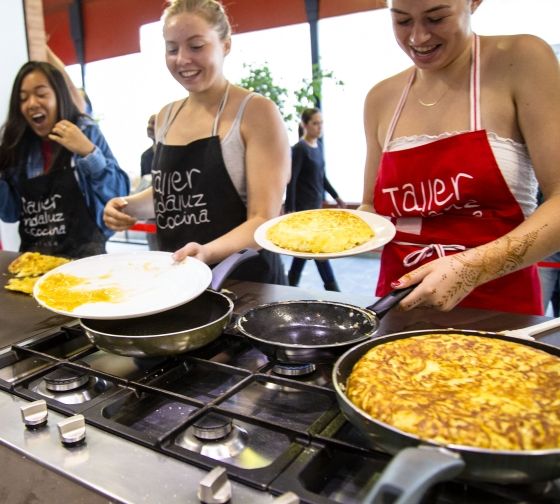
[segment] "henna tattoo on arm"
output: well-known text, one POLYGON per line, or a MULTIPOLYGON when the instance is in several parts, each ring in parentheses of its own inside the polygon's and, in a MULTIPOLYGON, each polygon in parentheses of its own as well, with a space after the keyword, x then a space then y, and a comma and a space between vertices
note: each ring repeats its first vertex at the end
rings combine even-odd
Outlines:
MULTIPOLYGON (((474 249, 466 253, 458 254, 452 257, 458 264, 452 264, 453 269, 457 275, 457 280, 442 297, 442 303, 446 304, 458 296, 462 299, 475 288, 484 283, 517 270, 523 263, 528 251, 537 239, 539 231, 534 231, 520 237, 505 236, 485 246, 474 249)), ((447 276, 443 274, 442 281, 447 276)))
POLYGON ((482 283, 509 273, 519 268, 522 263, 529 249, 537 239, 538 232, 535 231, 521 237, 511 237, 505 236, 486 246, 472 250, 476 253, 473 258, 457 256, 457 260, 463 264, 467 269, 468 274, 482 283))

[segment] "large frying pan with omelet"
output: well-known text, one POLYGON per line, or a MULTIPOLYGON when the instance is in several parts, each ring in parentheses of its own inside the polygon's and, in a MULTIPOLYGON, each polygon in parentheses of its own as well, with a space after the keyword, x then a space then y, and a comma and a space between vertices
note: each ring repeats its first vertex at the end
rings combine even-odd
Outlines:
POLYGON ((260 305, 250 309, 238 318, 235 325, 236 330, 247 338, 273 361, 279 363, 314 363, 322 361, 332 361, 347 349, 373 337, 378 330, 379 320, 411 292, 416 286, 393 291, 370 306, 363 308, 338 302, 306 300, 277 302, 260 305))
MULTIPOLYGON (((377 504, 388 502, 395 504, 418 504, 426 492, 435 483, 455 478, 505 484, 523 484, 529 482, 551 480, 560 477, 560 449, 525 451, 503 451, 456 445, 437 445, 400 430, 370 416, 352 403, 345 394, 347 380, 356 362, 372 348, 398 339, 411 338, 435 332, 433 329, 390 334, 365 342, 349 350, 338 359, 333 369, 333 382, 339 405, 345 417, 369 438, 374 448, 381 449, 395 456, 392 461, 361 502, 377 504)), ((478 331, 449 329, 445 330, 438 329, 436 333, 455 333, 501 339, 532 347, 560 357, 560 348, 535 341, 501 334, 478 331)), ((394 402, 398 404, 398 396, 394 396, 394 402)))

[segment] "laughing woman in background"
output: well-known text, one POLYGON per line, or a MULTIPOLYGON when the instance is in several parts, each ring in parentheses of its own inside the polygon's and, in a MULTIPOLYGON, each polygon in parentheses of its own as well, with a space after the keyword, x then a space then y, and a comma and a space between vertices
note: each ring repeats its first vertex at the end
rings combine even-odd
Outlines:
POLYGON ((7 120, 2 128, 0 150, 0 219, 6 222, 19 222, 20 250, 77 258, 104 253, 106 240, 113 233, 103 222, 103 208, 111 197, 129 194, 129 177, 120 168, 98 126, 89 116, 81 113, 73 102, 63 74, 50 63, 31 61, 22 66, 15 79, 11 95, 7 120))

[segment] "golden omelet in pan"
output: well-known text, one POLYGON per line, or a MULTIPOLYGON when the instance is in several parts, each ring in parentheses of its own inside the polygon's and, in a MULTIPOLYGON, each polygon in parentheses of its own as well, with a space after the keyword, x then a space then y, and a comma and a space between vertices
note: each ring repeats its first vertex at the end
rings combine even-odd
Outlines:
POLYGON ((495 338, 457 334, 429 334, 400 339, 375 346, 356 363, 346 385, 347 397, 358 407, 375 419, 426 440, 442 444, 456 444, 494 450, 532 450, 560 448, 560 358, 530 346, 495 338))
POLYGON ((277 246, 287 250, 309 253, 331 253, 342 252, 363 244, 374 236, 374 232, 368 224, 358 216, 352 213, 340 210, 322 209, 297 212, 288 215, 272 226, 267 230, 266 237, 277 246))

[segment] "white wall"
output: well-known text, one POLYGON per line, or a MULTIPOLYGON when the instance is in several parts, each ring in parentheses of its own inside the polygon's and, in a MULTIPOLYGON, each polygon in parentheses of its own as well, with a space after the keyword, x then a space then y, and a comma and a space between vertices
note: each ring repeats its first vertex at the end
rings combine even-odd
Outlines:
MULTIPOLYGON (((21 65, 28 60, 27 42, 25 25, 23 0, 1 0, 0 5, 0 45, 3 49, 0 53, 0 103, 0 121, 3 125, 6 118, 13 80, 21 65)), ((0 221, 0 239, 4 250, 17 250, 19 246, 19 236, 17 232, 17 224, 8 224, 0 221)))
MULTIPOLYGON (((320 43, 323 67, 335 71, 337 77, 346 82, 342 90, 332 86, 325 86, 323 105, 327 173, 330 181, 344 199, 351 201, 361 201, 365 158, 365 139, 363 129, 363 103, 367 92, 376 83, 410 66, 411 62, 397 44, 393 34, 388 9, 372 11, 323 20, 320 24, 320 43)), ((474 32, 484 35, 526 33, 537 35, 552 45, 560 43, 560 32, 558 28, 560 17, 560 0, 484 0, 471 19, 474 32)))

